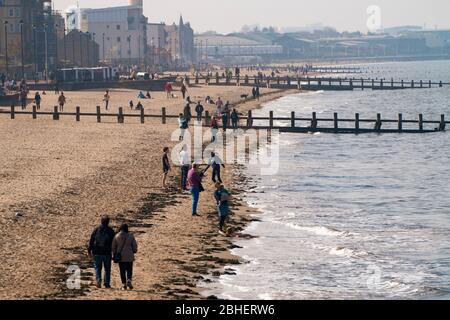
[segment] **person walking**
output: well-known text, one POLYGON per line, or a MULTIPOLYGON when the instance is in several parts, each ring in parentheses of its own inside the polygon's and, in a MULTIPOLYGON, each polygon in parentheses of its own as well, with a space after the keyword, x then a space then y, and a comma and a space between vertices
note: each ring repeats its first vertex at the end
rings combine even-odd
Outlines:
POLYGON ((222 183, 220 172, 221 171, 221 167, 225 168, 225 166, 223 163, 222 159, 215 154, 215 152, 211 152, 211 157, 209 161, 208 165, 204 171, 205 173, 211 166, 213 171, 212 174, 212 180, 214 183, 218 182, 222 183))
POLYGON ((40 95, 39 92, 36 92, 35 95, 35 101, 37 110, 40 110, 41 103, 41 99, 42 100, 40 95))
POLYGON ((231 117, 232 127, 235 132, 238 128, 239 120, 239 115, 237 111, 233 107, 233 110, 231 114, 231 117))
POLYGON ((169 148, 167 147, 166 146, 163 150, 162 164, 163 168, 163 176, 162 185, 165 190, 166 186, 166 181, 168 174, 171 169, 171 167, 168 155, 169 153, 169 148))
POLYGON ((66 102, 66 98, 63 91, 62 93, 61 91, 61 93, 58 99, 59 106, 60 112, 63 112, 64 110, 64 106, 66 102))
POLYGON ((204 108, 200 101, 198 101, 198 103, 195 109, 197 116, 197 122, 202 122, 202 118, 204 110, 204 108))
POLYGON ((167 99, 173 98, 172 97, 172 86, 170 82, 167 82, 165 86, 165 88, 167 99))
POLYGON ((256 88, 256 97, 259 102, 260 96, 260 89, 258 85, 256 88))
POLYGON ((226 221, 230 214, 229 203, 231 196, 230 192, 224 188, 223 184, 219 182, 215 183, 216 191, 214 192, 214 196, 216 200, 217 204, 218 211, 219 217, 219 232, 223 234, 224 234, 226 221))
POLYGON ((216 102, 216 115, 220 117, 222 114, 222 112, 223 102, 220 97, 219 97, 217 101, 216 102))
POLYGON ((114 238, 112 245, 112 250, 114 258, 114 262, 119 264, 120 274, 122 285, 122 290, 132 289, 134 288, 132 283, 133 273, 133 265, 138 248, 137 243, 133 234, 129 232, 129 228, 127 224, 122 224, 119 230, 119 232, 114 238))
POLYGON ((104 268, 105 271, 104 276, 104 288, 110 288, 111 269, 112 251, 112 245, 115 234, 112 228, 109 227, 110 219, 108 216, 103 216, 101 219, 101 225, 94 229, 91 235, 88 248, 88 254, 93 260, 95 270, 96 284, 97 288, 101 288, 102 282, 102 269, 104 268))
POLYGON ((25 110, 27 105, 27 92, 25 88, 23 88, 20 93, 20 97, 21 105, 22 110, 25 110))
POLYGON ((181 90, 183 98, 184 99, 186 98, 187 88, 185 84, 183 83, 181 87, 181 90))
POLYGON ((103 101, 105 102, 105 107, 107 111, 109 107, 110 96, 109 91, 109 90, 106 90, 105 94, 104 95, 103 101))
POLYGON ((183 141, 184 139, 184 135, 187 128, 188 130, 188 123, 186 119, 182 113, 180 113, 179 116, 178 120, 180 132, 179 141, 183 141))
POLYGON ((187 145, 184 145, 180 153, 180 161, 181 177, 180 182, 181 180, 181 190, 183 191, 187 190, 187 183, 189 168, 190 161, 189 154, 187 150, 187 145))
POLYGON ((202 179, 204 175, 204 172, 199 172, 199 168, 198 164, 194 163, 192 166, 191 170, 189 170, 188 175, 189 190, 192 195, 192 216, 199 216, 198 213, 198 206, 200 195, 200 193, 204 191, 202 184, 202 179))
POLYGON ((187 103, 184 108, 183 111, 183 115, 189 125, 190 122, 192 117, 191 108, 189 103, 187 103))
POLYGON ((213 116, 211 122, 210 126, 211 130, 211 142, 215 142, 217 138, 217 135, 219 127, 218 122, 215 116, 213 116))

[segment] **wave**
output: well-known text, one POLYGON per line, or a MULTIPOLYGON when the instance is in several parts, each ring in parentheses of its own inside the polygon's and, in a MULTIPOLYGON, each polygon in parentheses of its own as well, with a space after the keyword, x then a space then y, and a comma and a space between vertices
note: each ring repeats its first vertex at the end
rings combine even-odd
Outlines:
POLYGON ((337 230, 337 229, 321 226, 311 226, 313 227, 300 226, 294 223, 286 223, 285 225, 289 227, 297 230, 309 232, 317 235, 324 236, 350 236, 351 234, 350 232, 337 230))
POLYGON ((329 253, 331 255, 346 257, 351 258, 365 256, 369 255, 368 254, 368 253, 364 251, 356 251, 348 248, 342 247, 335 247, 330 250, 329 253))

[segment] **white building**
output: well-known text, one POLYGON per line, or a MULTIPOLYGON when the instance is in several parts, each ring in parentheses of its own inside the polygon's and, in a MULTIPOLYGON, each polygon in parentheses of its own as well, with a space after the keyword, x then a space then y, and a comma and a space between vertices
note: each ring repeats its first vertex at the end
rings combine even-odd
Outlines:
POLYGON ((90 33, 93 38, 100 46, 100 60, 109 62, 126 64, 131 65, 144 63, 147 51, 147 19, 143 14, 143 0, 129 0, 129 5, 125 6, 104 8, 99 9, 79 8, 70 7, 66 12, 66 24, 69 30, 76 29, 90 33))

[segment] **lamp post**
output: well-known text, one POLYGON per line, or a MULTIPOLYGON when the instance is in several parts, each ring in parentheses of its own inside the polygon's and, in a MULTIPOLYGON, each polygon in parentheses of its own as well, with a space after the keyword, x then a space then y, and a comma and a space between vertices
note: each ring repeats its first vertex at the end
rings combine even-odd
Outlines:
POLYGON ((67 57, 66 42, 66 30, 67 30, 64 26, 64 36, 63 40, 64 48, 64 67, 67 67, 67 57))
POLYGON ((48 37, 47 28, 47 24, 44 24, 45 43, 45 79, 47 83, 48 81, 48 37))
POLYGON ((55 61, 56 69, 57 71, 58 67, 59 56, 58 51, 58 31, 59 25, 57 24, 54 25, 55 31, 55 36, 56 40, 55 43, 56 57, 55 61))
POLYGON ((72 33, 72 47, 73 67, 77 66, 76 65, 76 60, 75 43, 75 30, 73 30, 72 33))
POLYGON ((102 58, 104 64, 106 60, 105 57, 105 33, 103 33, 102 36, 102 58))
POLYGON ((23 20, 20 20, 19 22, 20 26, 21 38, 21 79, 24 79, 24 50, 23 33, 23 27, 24 23, 23 20))
POLYGON ((129 63, 130 67, 131 65, 131 36, 130 34, 127 38, 129 50, 128 48, 129 63))
POLYGON ((87 67, 90 67, 90 54, 89 54, 91 34, 88 32, 86 32, 87 38, 87 67))
POLYGON ((82 47, 83 43, 82 39, 83 41, 83 32, 81 31, 79 32, 80 36, 80 67, 83 67, 83 49, 82 47))
POLYGON ((8 29, 7 31, 8 25, 8 21, 6 21, 4 22, 5 38, 5 61, 6 75, 10 74, 9 73, 8 56, 8 29))
POLYGON ((138 44, 139 42, 138 48, 139 52, 138 57, 138 64, 140 68, 141 64, 141 36, 139 33, 138 40, 138 44))
POLYGON ((38 72, 38 70, 37 47, 37 34, 36 36, 37 26, 35 25, 32 26, 33 30, 34 48, 34 56, 35 78, 35 80, 38 72))

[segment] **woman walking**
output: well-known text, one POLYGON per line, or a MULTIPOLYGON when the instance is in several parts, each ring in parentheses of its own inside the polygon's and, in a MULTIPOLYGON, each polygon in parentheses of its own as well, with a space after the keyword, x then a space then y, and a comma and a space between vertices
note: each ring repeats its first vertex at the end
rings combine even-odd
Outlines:
POLYGON ((137 243, 135 239, 134 235, 129 232, 129 228, 127 224, 122 224, 119 230, 119 232, 114 238, 112 245, 112 249, 114 260, 114 262, 119 264, 120 274, 122 285, 122 290, 133 289, 132 281, 133 271, 134 256, 137 252, 137 243))

